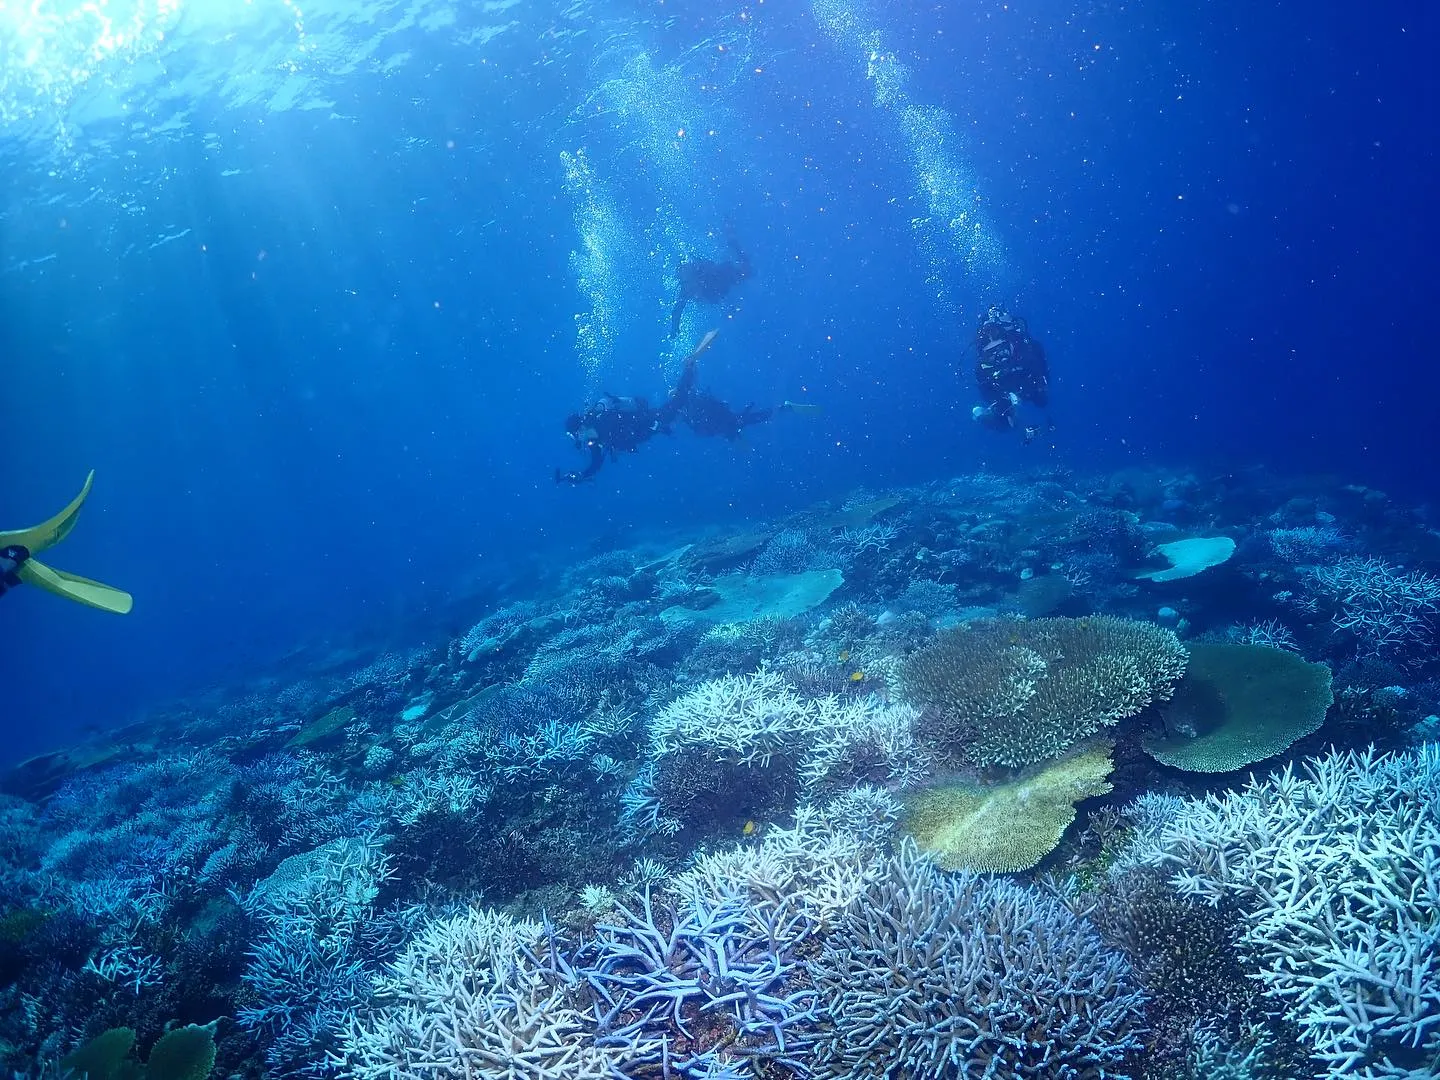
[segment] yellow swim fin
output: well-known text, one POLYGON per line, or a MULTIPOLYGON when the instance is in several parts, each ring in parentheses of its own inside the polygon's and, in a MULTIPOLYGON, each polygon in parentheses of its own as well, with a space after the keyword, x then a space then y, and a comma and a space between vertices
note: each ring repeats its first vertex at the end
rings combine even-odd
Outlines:
POLYGON ((91 490, 94 474, 91 470, 80 493, 60 512, 42 524, 26 529, 11 531, 0 531, 0 548, 12 545, 24 546, 33 556, 62 541, 73 528, 81 508, 91 490))
POLYGON ((116 614, 129 614, 133 605, 133 597, 129 593, 98 582, 44 565, 31 558, 22 563, 16 572, 21 581, 82 604, 116 614))
POLYGON ((21 562, 15 572, 20 581, 82 604, 112 613, 125 614, 132 610, 133 596, 121 590, 77 575, 55 569, 37 561, 33 556, 57 544, 69 534, 92 487, 94 475, 93 469, 89 474, 80 493, 62 510, 42 524, 25 529, 0 532, 0 549, 12 546, 23 547, 30 557, 21 562))
POLYGON ((821 405, 810 403, 793 402, 786 400, 781 408, 798 413, 819 413, 824 409, 821 405))

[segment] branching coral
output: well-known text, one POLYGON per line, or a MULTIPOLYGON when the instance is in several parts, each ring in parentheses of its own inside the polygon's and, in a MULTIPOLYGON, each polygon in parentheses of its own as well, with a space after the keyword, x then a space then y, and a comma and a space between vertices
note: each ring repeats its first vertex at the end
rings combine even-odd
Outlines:
POLYGON ((862 786, 819 807, 804 805, 797 810, 792 828, 768 830, 759 844, 703 854, 690 869, 677 877, 669 887, 688 906, 706 905, 739 891, 748 898, 751 911, 766 923, 779 922, 792 927, 796 933, 809 934, 831 925, 838 913, 849 906, 880 876, 885 853, 901 813, 901 804, 880 789, 862 786))
POLYGON ((666 900, 655 900, 648 889, 638 907, 616 907, 618 915, 599 927, 599 937, 581 949, 572 966, 552 956, 551 971, 573 981, 589 1004, 586 1013, 596 1021, 598 1045, 627 1045, 641 1034, 660 1041, 664 1074, 708 1078, 772 1075, 776 1065, 801 1074, 808 1072, 808 1045, 814 1029, 814 998, 798 958, 814 951, 816 941, 882 872, 883 856, 901 807, 879 789, 861 787, 820 807, 801 806, 792 829, 769 829, 760 842, 702 855, 691 869, 664 884, 666 900))
POLYGON ((349 1018, 335 1061, 361 1080, 400 1076, 438 1080, 519 1080, 589 1080, 657 1070, 671 1076, 707 1077, 724 1068, 736 1076, 751 1058, 800 1068, 798 1058, 812 1017, 811 992, 794 986, 796 966, 791 950, 800 937, 776 908, 761 914, 734 885, 719 899, 691 892, 675 905, 655 902, 649 888, 633 910, 610 899, 608 921, 599 926, 597 936, 572 955, 542 925, 475 908, 432 921, 405 949, 377 984, 377 1007, 349 1018))
POLYGON ((418 913, 408 908, 377 912, 374 901, 391 870, 378 837, 335 841, 317 850, 290 857, 245 897, 241 906, 263 926, 243 976, 249 1003, 237 1015, 242 1026, 263 1033, 268 1042, 267 1063, 280 1074, 312 1058, 371 996, 373 969, 411 929, 418 913))
POLYGON ((899 703, 890 703, 873 696, 853 699, 829 696, 815 700, 817 724, 799 770, 808 796, 838 793, 863 783, 904 788, 919 782, 931 766, 930 755, 915 739, 914 726, 919 714, 913 707, 899 703))
POLYGON ((797 966, 790 949, 798 934, 781 919, 758 916, 742 893, 734 890, 721 898, 695 897, 681 908, 659 906, 647 890, 635 911, 619 906, 620 918, 598 927, 599 936, 581 950, 573 975, 595 1024, 599 1046, 624 1045, 639 1033, 671 1044, 682 1037, 690 1052, 672 1064, 680 1073, 704 1075, 713 1063, 758 1058, 804 1070, 798 1058, 812 1014, 812 991, 793 988, 797 966))
POLYGON ((1238 904, 1246 914, 1240 945, 1270 995, 1302 1031, 1311 1049, 1333 1075, 1383 1078, 1440 1075, 1440 839, 1440 746, 1430 745, 1409 754, 1333 753, 1249 786, 1244 791, 1198 801, 1145 799, 1139 808, 1136 859, 1173 869, 1175 886, 1184 895, 1238 904))
POLYGON ((1347 549, 1351 544, 1335 525, 1308 525, 1295 527, 1271 529, 1264 534, 1270 548, 1276 557, 1292 565, 1314 564, 1331 558, 1347 549))
POLYGON ((1138 870, 1107 882, 1097 901, 1087 895, 1093 909, 1092 918, 1105 936, 1123 949, 1135 967, 1137 976, 1163 1014, 1181 1014, 1189 1019, 1212 1014, 1223 1016, 1245 1004, 1255 992, 1252 981, 1247 980, 1234 950, 1240 929, 1234 910, 1214 907, 1177 894, 1155 870, 1138 870))
POLYGON ((668 705, 652 720, 650 758, 639 782, 624 795, 625 820, 634 832, 673 832, 717 814, 720 808, 768 817, 789 807, 798 792, 814 798, 864 783, 905 786, 919 780, 929 765, 928 755, 917 744, 912 730, 917 713, 908 706, 889 704, 874 696, 802 698, 782 676, 765 670, 743 677, 730 676, 707 682, 668 705))
POLYGON ((1402 653, 1406 650, 1430 644, 1440 615, 1440 578, 1396 567, 1379 558, 1350 556, 1330 565, 1311 568, 1308 575, 1317 592, 1335 606, 1334 627, 1355 637, 1362 654, 1402 653))
POLYGON ((1126 1055, 1139 1044, 1141 995, 1132 985, 1128 962, 1105 948, 1098 934, 1061 903, 1002 879, 987 879, 968 872, 948 877, 907 843, 879 876, 844 911, 810 968, 821 1002, 821 1022, 812 1067, 816 1076, 859 1080, 949 1076, 1097 1078, 1114 1075, 1126 1055))
POLYGON ((628 1061, 655 1058, 658 1045, 640 1036, 603 1047, 595 1040, 593 1023, 578 1008, 573 988, 548 976, 536 956, 544 933, 539 925, 486 910, 472 909, 447 918, 435 919, 408 945, 377 984, 379 1007, 348 1017, 335 1058, 336 1065, 360 1080, 403 1077, 430 1080, 599 1080, 613 1076, 628 1061))

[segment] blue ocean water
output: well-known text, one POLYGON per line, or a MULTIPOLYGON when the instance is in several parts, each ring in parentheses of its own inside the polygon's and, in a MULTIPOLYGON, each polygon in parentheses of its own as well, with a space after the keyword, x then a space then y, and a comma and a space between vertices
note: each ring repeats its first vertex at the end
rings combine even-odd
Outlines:
POLYGON ((455 605, 631 535, 745 520, 864 488, 1052 460, 1089 471, 1155 461, 1202 472, 1260 463, 1433 496, 1436 111, 1435 12, 1415 4, 1025 4, 607 4, 121 0, 95 6, 56 2, 0 7, 0 351, 4 358, 1 525, 20 528, 58 510, 95 468, 95 493, 53 563, 133 591, 136 611, 121 621, 25 588, 4 597, 3 748, 16 758, 210 685, 241 683, 304 651, 455 634, 455 605), (712 324, 722 333, 703 363, 703 382, 734 403, 799 398, 825 406, 820 416, 782 416, 736 448, 677 434, 605 469, 593 485, 557 488, 551 470, 578 466, 560 422, 600 390, 660 396, 686 347, 712 324), (968 340, 992 300, 1021 312, 1050 351, 1056 433, 1030 448, 973 426, 968 340), (721 255, 728 221, 757 268, 724 306, 692 312, 675 346, 664 337, 675 267, 684 255, 721 255))

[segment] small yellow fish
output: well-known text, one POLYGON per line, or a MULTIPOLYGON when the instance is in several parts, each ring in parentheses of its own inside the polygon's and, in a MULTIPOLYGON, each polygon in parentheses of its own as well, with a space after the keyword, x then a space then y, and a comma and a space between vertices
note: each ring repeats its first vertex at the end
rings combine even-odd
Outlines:
POLYGON ((838 656, 838 662, 843 663, 847 661, 850 657, 850 651, 847 649, 841 651, 838 656))
POLYGON ((744 825, 742 831, 742 835, 748 837, 754 834, 758 827, 753 820, 747 820, 744 825))
POLYGON ((866 677, 864 672, 858 670, 850 674, 849 681, 853 683, 863 682, 866 677))

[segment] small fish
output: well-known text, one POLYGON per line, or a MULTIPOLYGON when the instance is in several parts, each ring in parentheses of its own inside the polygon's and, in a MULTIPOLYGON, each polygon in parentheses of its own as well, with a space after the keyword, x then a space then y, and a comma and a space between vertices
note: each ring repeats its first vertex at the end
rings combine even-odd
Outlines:
POLYGON ((851 673, 848 680, 853 683, 858 683, 864 681, 866 677, 865 672, 857 670, 851 673))
POLYGON ((849 650, 845 649, 840 652, 838 656, 838 662, 843 663, 849 660, 851 654, 849 650))
POLYGON ((747 820, 742 829, 742 835, 748 837, 752 835, 756 832, 758 827, 753 820, 747 820))

